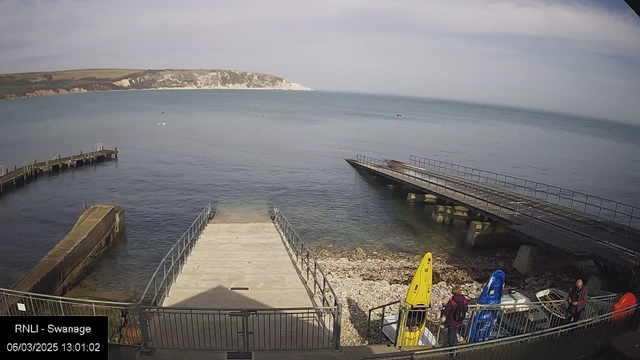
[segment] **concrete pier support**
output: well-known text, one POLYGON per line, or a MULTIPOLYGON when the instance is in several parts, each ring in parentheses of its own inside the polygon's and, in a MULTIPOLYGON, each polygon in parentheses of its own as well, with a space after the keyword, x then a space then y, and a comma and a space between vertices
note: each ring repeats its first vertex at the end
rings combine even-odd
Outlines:
POLYGON ((501 224, 483 221, 473 220, 470 223, 466 236, 466 240, 470 245, 475 246, 499 245, 519 243, 522 242, 513 234, 501 224))
POLYGON ((548 251, 542 248, 532 245, 521 245, 516 258, 513 263, 514 268, 524 275, 530 275, 540 273, 551 269, 555 269, 565 267, 568 265, 566 258, 557 254, 548 251))
POLYGON ((451 225, 456 226, 466 226, 466 222, 468 218, 468 208, 461 206, 450 206, 445 208, 445 222, 447 222, 451 225))
POLYGON ((445 208, 448 206, 440 205, 436 205, 434 208, 431 218, 437 223, 439 224, 443 224, 444 223, 445 213, 445 208))
POLYGON ((431 218, 438 224, 444 224, 444 223, 456 226, 466 226, 466 222, 468 219, 468 209, 462 206, 442 205, 435 205, 431 218))
POLYGON ((437 197, 434 195, 426 194, 422 194, 408 193, 407 196, 406 200, 407 202, 416 203, 421 203, 436 204, 437 202, 437 197))

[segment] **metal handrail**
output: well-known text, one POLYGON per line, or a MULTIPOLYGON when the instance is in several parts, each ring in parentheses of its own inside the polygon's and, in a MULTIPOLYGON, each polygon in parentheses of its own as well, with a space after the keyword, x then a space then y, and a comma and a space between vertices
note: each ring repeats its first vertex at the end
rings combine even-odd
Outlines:
MULTIPOLYGON (((358 154, 356 158, 361 163, 374 166, 398 174, 402 177, 410 178, 442 189, 442 195, 447 196, 448 192, 459 195, 469 205, 481 210, 488 211, 490 206, 494 207, 496 211, 499 210, 499 216, 514 220, 521 219, 520 214, 530 223, 524 225, 538 224, 547 229, 547 237, 551 236, 549 226, 560 231, 567 231, 574 236, 579 236, 581 241, 585 239, 599 246, 603 246, 618 251, 623 251, 625 261, 636 262, 640 255, 637 250, 631 251, 630 245, 637 245, 637 242, 632 242, 630 238, 625 236, 625 247, 611 242, 610 239, 605 239, 584 233, 584 223, 580 223, 570 218, 565 218, 566 222, 570 223, 570 226, 557 224, 545 217, 549 212, 541 211, 535 205, 525 209, 519 208, 519 203, 511 203, 511 199, 498 192, 494 192, 480 184, 467 183, 465 179, 450 179, 406 168, 407 172, 402 172, 395 169, 393 165, 393 161, 377 159, 358 154), (449 184, 460 187, 452 189, 449 184), (471 200, 466 201, 467 197, 471 200)), ((610 236, 620 236, 611 229, 607 229, 610 236)), ((565 215, 553 213, 563 217, 565 215)), ((523 223, 519 220, 518 223, 523 223)))
POLYGON ((140 310, 137 303, 121 303, 109 301, 88 300, 32 293, 0 288, 0 315, 9 316, 34 316, 38 315, 55 316, 108 316, 108 342, 126 345, 142 345, 140 326, 140 310))
MULTIPOLYGON (((638 310, 639 305, 635 304, 628 307, 590 318, 563 325, 559 325, 554 327, 529 333, 475 343, 470 343, 458 345, 453 347, 435 348, 421 350, 403 351, 399 353, 385 354, 367 356, 363 359, 415 359, 420 356, 429 357, 433 356, 454 354, 461 355, 467 352, 480 351, 489 349, 493 349, 501 345, 506 346, 517 343, 521 341, 531 342, 541 338, 551 339, 560 337, 564 335, 571 335, 572 331, 577 330, 591 328, 595 325, 602 324, 608 325, 615 316, 622 316, 629 315, 638 310)), ((517 353, 519 349, 516 346, 513 350, 517 353)), ((625 320, 629 320, 631 316, 626 316, 625 320)), ((485 352, 484 355, 492 355, 485 352)), ((623 322, 618 325, 625 325, 623 322)))
MULTIPOLYGON (((333 306, 317 307, 319 306, 311 307, 308 306, 304 307, 262 308, 229 308, 207 307, 182 307, 170 306, 170 310, 181 310, 188 311, 186 310, 205 311, 252 311, 277 312, 287 311, 306 310, 335 310, 335 306, 333 306)), ((159 306, 149 306, 141 305, 140 307, 144 309, 157 309, 159 306)))
POLYGON ((176 276, 181 270, 200 234, 206 225, 212 212, 212 206, 210 202, 202 211, 180 238, 172 247, 163 258, 153 274, 139 301, 140 304, 143 304, 153 284, 153 295, 147 305, 156 305, 160 304, 169 291, 172 284, 176 276), (162 273, 162 278, 158 285, 158 278, 162 273), (167 270, 168 263, 170 264, 167 270))
POLYGON ((328 279, 322 267, 312 255, 310 250, 284 215, 279 209, 275 203, 273 206, 274 218, 274 222, 286 241, 296 260, 294 264, 300 276, 303 280, 309 291, 313 292, 314 298, 320 290, 321 301, 323 307, 332 303, 337 310, 334 322, 334 338, 336 342, 335 347, 339 350, 340 344, 342 305, 338 297, 328 279), (308 284, 312 275, 313 288, 308 284), (327 289, 333 299, 333 301, 327 296, 327 289), (319 273, 322 277, 321 282, 318 278, 319 273), (310 266, 313 265, 313 270, 310 266))
POLYGON ((538 194, 545 195, 543 199, 548 202, 554 203, 549 200, 549 195, 558 199, 555 204, 565 206, 561 204, 561 199, 571 201, 570 207, 571 209, 612 221, 627 226, 640 228, 640 208, 632 205, 573 190, 568 189, 544 183, 466 166, 418 156, 410 155, 410 164, 423 167, 427 166, 445 173, 450 173, 468 179, 479 183, 504 189, 512 189, 519 194, 518 189, 522 189, 522 194, 538 198, 538 194), (612 212, 613 218, 605 216, 607 212, 612 212), (575 203, 582 204, 581 208, 574 208, 575 203), (612 207, 604 206, 609 203, 612 207), (629 219, 628 223, 622 219, 629 219), (557 188, 557 192, 551 190, 557 188), (591 208, 594 212, 588 212, 591 208), (622 211, 626 208, 628 212, 622 211), (532 190, 528 194, 527 190, 532 190), (580 198, 575 197, 580 194, 580 198), (619 216, 624 216, 621 220, 619 216))
MULTIPOLYGON (((529 332, 536 329, 537 325, 529 323, 531 317, 541 311, 548 312, 554 309, 564 309, 567 304, 566 299, 554 301, 547 301, 527 302, 508 304, 497 304, 493 305, 477 304, 469 305, 469 310, 466 319, 468 325, 478 312, 489 312, 498 315, 507 314, 512 317, 509 321, 508 326, 518 329, 514 332, 529 332)), ((418 314, 424 314, 424 318, 433 325, 440 325, 436 319, 440 318, 441 310, 436 307, 421 309, 411 309, 404 306, 402 300, 392 302, 369 309, 367 331, 367 335, 371 338, 372 334, 371 329, 375 330, 379 343, 383 336, 382 331, 386 326, 403 323, 399 328, 404 325, 403 313, 411 311, 414 317, 418 314), (385 314, 399 315, 396 321, 385 324, 384 320, 385 314), (379 322, 376 316, 372 322, 373 313, 379 313, 379 322)), ((622 294, 612 294, 591 297, 587 300, 585 317, 597 316, 601 311, 610 311, 615 303, 619 300, 622 294)), ((554 326, 559 325, 560 319, 554 317, 545 320, 547 325, 554 326)), ((432 332, 436 344, 440 344, 442 340, 439 329, 432 332)), ((470 333, 463 331, 460 335, 469 341, 470 333)), ((399 348, 404 345, 402 339, 396 339, 395 343, 399 348)), ((514 336, 511 334, 498 334, 499 337, 514 336)), ((501 319, 499 325, 502 329, 503 324, 501 319)), ((435 329, 431 327, 430 331, 435 329)))

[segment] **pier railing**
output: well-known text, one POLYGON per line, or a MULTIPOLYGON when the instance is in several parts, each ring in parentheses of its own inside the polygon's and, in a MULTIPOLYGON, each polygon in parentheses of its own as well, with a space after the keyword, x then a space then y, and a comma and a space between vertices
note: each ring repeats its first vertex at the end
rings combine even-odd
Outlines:
POLYGON ((332 322, 335 345, 335 349, 339 349, 340 343, 342 305, 340 301, 321 266, 318 262, 311 254, 310 250, 284 215, 274 203, 273 209, 274 221, 277 226, 278 230, 286 241, 289 248, 292 254, 295 258, 295 265, 308 290, 313 294, 314 302, 320 301, 320 307, 333 307, 335 310, 335 317, 332 322))
MULTIPOLYGON (((457 332, 458 339, 462 342, 469 343, 516 336, 564 325, 568 305, 565 299, 553 301, 531 302, 511 304, 485 305, 470 305, 465 319, 457 332), (471 331, 474 327, 480 330, 485 326, 493 330, 487 331, 471 331), (484 324, 487 318, 496 322, 492 325, 484 324), (473 323, 483 321, 483 325, 473 323)), ((442 309, 431 308, 413 309, 402 306, 403 302, 399 300, 370 309, 369 308, 367 334, 370 343, 384 343, 391 342, 401 349, 405 344, 404 335, 406 329, 424 321, 425 327, 428 331, 423 345, 445 346, 448 338, 447 328, 440 321, 442 309), (395 334, 395 338, 390 338, 388 334, 395 334), (392 328, 401 329, 400 331, 391 330, 392 328)), ((608 295, 589 297, 582 319, 590 319, 612 312, 615 304, 620 298, 621 294, 608 295)))
POLYGON ((582 358, 595 353, 599 350, 597 344, 607 343, 612 337, 621 334, 630 329, 635 320, 633 314, 638 311, 638 303, 628 307, 589 318, 584 318, 579 321, 545 329, 513 336, 473 343, 464 343, 455 346, 439 347, 434 347, 430 349, 410 351, 392 354, 384 354, 365 357, 365 359, 384 359, 409 360, 433 358, 440 359, 447 359, 454 357, 459 359, 488 360, 539 359, 582 358))
POLYGON ((140 299, 140 303, 149 306, 161 306, 164 299, 169 293, 171 286, 177 277, 206 225, 212 213, 212 206, 210 202, 202 211, 180 238, 172 247, 161 261, 152 276, 140 299))
POLYGON ((440 172, 447 173, 473 181, 546 201, 615 222, 627 226, 640 228, 640 208, 620 202, 581 192, 513 176, 432 159, 418 156, 410 155, 410 164, 416 166, 435 170, 440 172))

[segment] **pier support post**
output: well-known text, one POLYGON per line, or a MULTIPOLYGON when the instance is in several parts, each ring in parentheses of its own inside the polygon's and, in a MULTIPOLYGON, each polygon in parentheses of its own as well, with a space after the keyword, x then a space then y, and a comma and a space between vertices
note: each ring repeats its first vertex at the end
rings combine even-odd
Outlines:
POLYGON ((565 267, 568 265, 567 259, 564 257, 548 251, 542 248, 532 245, 521 245, 516 258, 513 263, 514 268, 524 275, 530 275, 540 273, 551 269, 555 269, 565 267))
POLYGON ((462 206, 446 206, 445 209, 445 216, 446 220, 450 225, 459 226, 466 226, 466 222, 468 217, 468 209, 462 206))
POLYGON ((472 220, 470 223, 466 236, 466 242, 473 246, 501 245, 508 244, 517 244, 522 242, 517 237, 501 224, 484 221, 472 220))
POLYGON ((440 205, 436 205, 434 208, 431 218, 438 224, 440 224, 444 223, 445 213, 445 208, 448 206, 440 205))
POLYGON ((437 198, 435 195, 427 194, 422 194, 408 193, 406 200, 407 202, 414 203, 421 203, 436 204, 437 202, 437 198))

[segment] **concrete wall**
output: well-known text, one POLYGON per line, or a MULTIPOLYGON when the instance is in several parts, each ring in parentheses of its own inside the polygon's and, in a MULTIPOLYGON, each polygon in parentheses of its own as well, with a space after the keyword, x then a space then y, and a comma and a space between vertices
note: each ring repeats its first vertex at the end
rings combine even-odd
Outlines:
POLYGON ((84 212, 72 230, 37 264, 12 287, 14 290, 47 294, 62 295, 77 283, 89 268, 108 246, 114 242, 119 235, 124 233, 124 208, 112 205, 96 205, 84 212))

